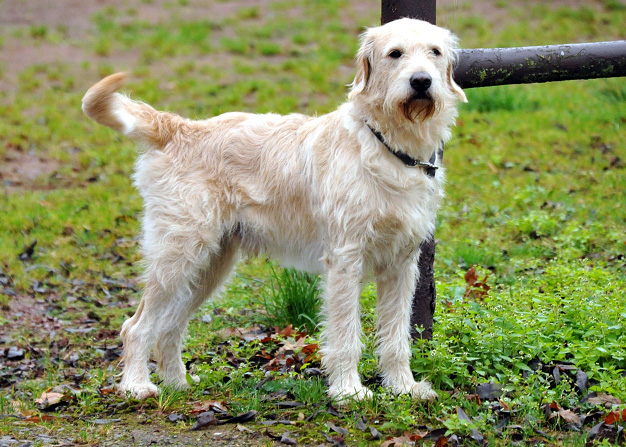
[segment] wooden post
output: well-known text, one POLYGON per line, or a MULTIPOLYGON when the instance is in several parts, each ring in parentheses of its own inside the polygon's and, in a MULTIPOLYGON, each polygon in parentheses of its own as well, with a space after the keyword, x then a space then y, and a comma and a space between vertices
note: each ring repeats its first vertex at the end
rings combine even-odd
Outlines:
MULTIPOLYGON (((434 276, 435 241, 434 243, 434 234, 430 239, 424 242, 421 247, 421 255, 419 261, 420 278, 414 293, 411 321, 412 333, 412 338, 432 338, 436 294, 434 276), (415 330, 416 325, 424 330, 419 331, 415 330)), ((416 18, 436 24, 436 0, 382 0, 381 7, 381 20, 382 24, 404 17, 416 18)))
POLYGON ((436 24, 436 0, 382 0, 381 7, 381 23, 383 24, 404 17, 416 18, 427 21, 433 24, 436 24))

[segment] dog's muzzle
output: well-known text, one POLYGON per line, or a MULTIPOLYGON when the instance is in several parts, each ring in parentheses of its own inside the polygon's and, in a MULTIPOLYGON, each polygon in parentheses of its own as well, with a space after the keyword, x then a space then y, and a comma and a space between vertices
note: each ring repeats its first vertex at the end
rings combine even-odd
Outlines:
POLYGON ((430 74, 422 71, 414 73, 409 79, 409 83, 411 88, 409 96, 402 105, 404 115, 408 120, 412 122, 419 118, 424 120, 430 118, 436 112, 437 106, 435 99, 431 93, 431 88, 433 80, 430 74))

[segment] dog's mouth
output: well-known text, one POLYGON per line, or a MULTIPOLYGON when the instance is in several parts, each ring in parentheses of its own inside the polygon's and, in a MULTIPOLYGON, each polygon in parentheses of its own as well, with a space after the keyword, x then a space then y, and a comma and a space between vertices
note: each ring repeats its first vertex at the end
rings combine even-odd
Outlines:
POLYGON ((419 91, 415 93, 410 97, 409 101, 433 101, 433 99, 430 94, 426 91, 422 92, 423 91, 419 91))
POLYGON ((409 121, 414 122, 417 120, 423 121, 433 116, 437 109, 437 103, 431 95, 427 92, 414 92, 406 101, 402 103, 403 114, 409 121))

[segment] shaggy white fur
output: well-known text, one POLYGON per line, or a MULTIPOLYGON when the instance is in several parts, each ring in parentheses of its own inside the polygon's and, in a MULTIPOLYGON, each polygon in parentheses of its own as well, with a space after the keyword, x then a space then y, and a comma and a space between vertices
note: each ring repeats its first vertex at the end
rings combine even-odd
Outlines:
POLYGON ((378 290, 378 356, 384 384, 397 393, 408 393, 423 400, 437 397, 427 382, 415 382, 409 366, 411 301, 418 274, 416 263, 421 242, 433 233, 435 216, 442 194, 443 168, 432 178, 421 167, 408 167, 381 143, 367 125, 380 132, 389 146, 417 160, 427 161, 438 147, 450 138, 458 101, 466 101, 465 95, 452 79, 456 40, 449 31, 418 20, 402 19, 364 32, 357 56, 357 71, 347 102, 332 113, 315 118, 299 115, 230 113, 198 122, 160 111, 115 92, 125 81, 125 74, 111 75, 92 87, 83 98, 83 111, 91 118, 136 140, 144 147, 136 164, 134 181, 144 200, 143 249, 146 267, 144 295, 134 316, 124 323, 121 334, 124 344, 124 371, 118 389, 143 399, 159 391, 150 381, 147 364, 152 349, 164 383, 182 388, 188 386, 180 354, 183 334, 194 311, 225 282, 240 253, 273 255, 285 263, 325 275, 322 363, 329 380, 329 395, 339 400, 351 397, 362 399, 371 394, 361 383, 357 369, 362 349, 359 298, 365 276, 374 276, 378 290))

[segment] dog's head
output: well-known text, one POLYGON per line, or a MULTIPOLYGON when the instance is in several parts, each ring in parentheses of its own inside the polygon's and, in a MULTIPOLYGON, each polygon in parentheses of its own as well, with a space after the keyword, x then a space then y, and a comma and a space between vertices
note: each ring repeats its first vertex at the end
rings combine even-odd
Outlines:
POLYGON ((459 101, 467 102, 464 92, 453 80, 453 69, 456 59, 457 39, 451 32, 423 21, 403 18, 379 27, 369 29, 362 34, 357 55, 357 71, 349 97, 350 101, 359 102, 371 109, 376 109, 388 116, 395 116, 412 122, 418 120, 423 121, 431 117, 440 110, 459 101))

